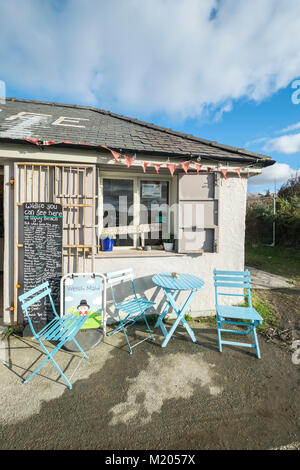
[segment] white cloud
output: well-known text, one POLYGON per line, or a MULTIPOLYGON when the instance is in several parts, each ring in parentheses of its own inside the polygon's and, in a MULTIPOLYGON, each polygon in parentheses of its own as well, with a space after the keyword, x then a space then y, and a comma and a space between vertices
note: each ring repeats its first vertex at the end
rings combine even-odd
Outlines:
POLYGON ((72 301, 73 299, 74 298, 70 296, 66 296, 68 297, 65 297, 65 301, 72 301))
POLYGON ((285 183, 290 177, 295 175, 297 171, 292 168, 286 163, 275 163, 273 166, 267 167, 262 170, 262 174, 252 177, 248 181, 248 185, 251 190, 259 189, 259 187, 265 188, 268 187, 272 190, 274 190, 275 183, 278 191, 281 185, 285 183))
POLYGON ((300 129, 300 122, 298 122, 285 128, 279 131, 279 133, 287 133, 295 130, 300 129))
POLYGON ((74 0, 65 2, 32 0, 0 0, 0 78, 6 81, 7 87, 21 88, 36 95, 48 94, 49 99, 96 105, 105 108, 124 109, 126 113, 142 111, 146 113, 165 112, 182 117, 199 115, 204 110, 220 111, 227 103, 243 97, 255 100, 262 100, 288 84, 300 73, 300 2, 296 0, 228 0, 224 1, 210 0, 93 0, 86 1, 74 0))
POLYGON ((232 111, 233 107, 232 102, 230 102, 223 106, 216 112, 214 120, 216 121, 214 122, 219 122, 222 118, 222 117, 225 112, 229 112, 232 111))
POLYGON ((267 141, 270 139, 267 137, 262 137, 260 138, 259 138, 246 142, 245 145, 246 148, 251 146, 252 145, 262 143, 267 141))
POLYGON ((285 135, 284 135, 280 137, 271 139, 268 141, 264 147, 264 150, 269 151, 273 151, 280 152, 286 154, 291 154, 296 153, 300 151, 300 133, 295 134, 285 135))

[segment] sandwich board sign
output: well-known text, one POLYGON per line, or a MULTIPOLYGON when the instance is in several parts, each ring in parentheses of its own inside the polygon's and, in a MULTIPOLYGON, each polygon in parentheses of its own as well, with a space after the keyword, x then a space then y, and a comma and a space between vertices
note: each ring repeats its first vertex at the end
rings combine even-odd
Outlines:
POLYGON ((106 295, 106 282, 104 274, 90 273, 70 273, 61 278, 61 315, 89 316, 87 320, 75 338, 84 349, 90 349, 96 345, 90 345, 86 348, 81 343, 80 339, 84 338, 85 343, 90 337, 92 342, 96 341, 98 345, 100 336, 102 340, 106 332, 106 317, 105 313, 106 295), (83 338, 82 332, 86 333, 83 338))

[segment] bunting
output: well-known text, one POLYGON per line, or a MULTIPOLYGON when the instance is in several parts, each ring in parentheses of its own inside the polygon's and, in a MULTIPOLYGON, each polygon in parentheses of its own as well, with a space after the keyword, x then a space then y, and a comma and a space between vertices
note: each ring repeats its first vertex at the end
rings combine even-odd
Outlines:
POLYGON ((161 164, 155 163, 153 165, 155 168, 157 174, 159 174, 159 170, 161 166, 161 164))
POLYGON ((240 179, 241 177, 241 173, 240 175, 241 171, 241 168, 234 168, 234 170, 238 175, 240 179))
POLYGON ((126 162, 127 166, 127 168, 131 168, 130 167, 133 163, 135 159, 126 155, 124 155, 124 158, 126 162))
MULTIPOLYGON (((167 168, 173 178, 176 168, 178 167, 179 163, 169 163, 169 159, 167 163, 154 163, 147 161, 141 161, 140 163, 143 169, 144 174, 149 166, 153 166, 158 175, 162 166, 167 168)), ((111 149, 105 145, 101 145, 101 147, 110 151, 113 156, 116 163, 120 163, 120 158, 124 158, 127 168, 130 168, 136 159, 135 156, 131 157, 120 153, 111 149)), ((225 180, 227 179, 227 175, 228 171, 232 171, 237 173, 238 177, 241 178, 241 174, 242 168, 227 168, 223 169, 215 168, 207 166, 206 170, 209 174, 212 170, 221 172, 225 180)), ((190 165, 193 164, 195 168, 198 176, 200 173, 201 168, 203 168, 203 164, 196 162, 188 160, 189 161, 180 162, 180 165, 183 170, 187 174, 190 169, 190 165)), ((38 146, 47 145, 52 145, 60 143, 69 143, 66 141, 57 142, 51 141, 43 141, 39 139, 26 138, 24 139, 38 146)))
POLYGON ((48 141, 44 141, 39 139, 34 139, 25 137, 24 140, 28 142, 32 143, 40 147, 41 146, 48 146, 58 144, 63 142, 48 141))
POLYGON ((222 173, 225 180, 227 179, 227 175, 228 169, 221 169, 221 173, 222 173))
POLYGON ((184 161, 186 162, 181 162, 181 165, 186 174, 188 174, 188 172, 190 165, 191 162, 189 161, 184 161))
POLYGON ((110 151, 113 156, 116 163, 119 163, 119 159, 121 156, 121 154, 109 148, 105 145, 102 145, 100 146, 110 151))
POLYGON ((149 162, 142 162, 143 170, 145 174, 147 167, 149 164, 149 162))
POLYGON ((196 169, 197 171, 197 175, 199 175, 200 170, 203 165, 195 162, 196 169))
POLYGON ((167 163, 166 166, 169 170, 172 176, 173 177, 175 170, 177 166, 177 164, 171 163, 167 163))

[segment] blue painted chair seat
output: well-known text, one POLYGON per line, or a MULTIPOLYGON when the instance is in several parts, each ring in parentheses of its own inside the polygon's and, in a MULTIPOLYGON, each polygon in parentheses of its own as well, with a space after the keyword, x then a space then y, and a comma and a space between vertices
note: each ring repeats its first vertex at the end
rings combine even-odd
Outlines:
POLYGON ((125 313, 129 313, 133 315, 135 315, 139 313, 143 313, 148 310, 151 306, 155 305, 155 303, 147 299, 141 298, 133 298, 116 304, 116 308, 117 308, 125 313))
POLYGON ((218 305, 217 307, 217 311, 220 317, 227 318, 239 319, 244 320, 257 321, 261 324, 263 320, 262 318, 254 308, 245 307, 227 306, 222 306, 218 305))
POLYGON ((45 328, 35 335, 37 339, 52 341, 57 341, 57 340, 65 342, 71 339, 79 330, 85 322, 86 318, 81 316, 71 315, 66 315, 60 319, 54 318, 45 328))

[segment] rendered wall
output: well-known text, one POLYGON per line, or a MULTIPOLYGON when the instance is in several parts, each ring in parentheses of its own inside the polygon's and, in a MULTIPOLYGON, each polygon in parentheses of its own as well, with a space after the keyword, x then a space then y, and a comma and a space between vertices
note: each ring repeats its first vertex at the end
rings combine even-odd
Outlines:
MULTIPOLYGON (((160 289, 156 288, 152 282, 152 277, 155 273, 164 272, 183 272, 198 275, 205 281, 205 286, 202 291, 195 296, 191 306, 190 314, 195 315, 215 313, 215 302, 213 282, 213 269, 244 270, 244 243, 247 178, 234 175, 225 180, 221 177, 219 200, 219 245, 217 253, 205 253, 201 255, 191 254, 174 254, 174 256, 154 256, 144 254, 132 257, 114 256, 110 258, 100 257, 95 259, 95 271, 102 273, 129 267, 134 268, 137 292, 156 302, 158 314, 164 305, 164 298, 160 289)), ((4 321, 10 324, 12 317, 8 307, 13 303, 13 274, 14 268, 13 249, 14 245, 13 218, 14 209, 13 190, 8 180, 13 174, 13 162, 7 162, 4 166, 5 181, 4 183, 5 213, 4 281, 4 321)), ((125 285, 117 291, 122 299, 129 294, 128 286, 125 285)), ((108 291, 108 313, 114 317, 114 312, 110 307, 112 300, 108 291)), ((179 298, 179 302, 184 300, 187 294, 183 292, 179 298)))

